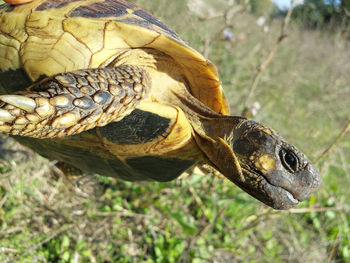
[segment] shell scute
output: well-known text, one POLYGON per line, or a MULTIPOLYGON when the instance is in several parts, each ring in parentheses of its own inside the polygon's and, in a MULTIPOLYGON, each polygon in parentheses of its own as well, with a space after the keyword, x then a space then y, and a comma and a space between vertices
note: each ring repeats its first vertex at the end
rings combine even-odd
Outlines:
POLYGON ((179 42, 183 43, 182 39, 178 35, 178 34, 147 11, 138 7, 133 4, 126 2, 122 0, 118 1, 109 0, 105 0, 101 2, 94 2, 88 5, 82 5, 73 9, 69 14, 69 17, 73 18, 77 17, 92 18, 116 18, 113 20, 127 24, 143 27, 156 32, 163 34, 165 34, 179 42))

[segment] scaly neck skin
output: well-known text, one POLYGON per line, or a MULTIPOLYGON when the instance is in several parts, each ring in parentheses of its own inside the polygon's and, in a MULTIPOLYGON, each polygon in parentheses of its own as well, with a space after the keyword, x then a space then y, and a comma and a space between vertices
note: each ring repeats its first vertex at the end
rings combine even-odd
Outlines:
POLYGON ((182 103, 182 107, 181 107, 192 126, 194 131, 194 137, 198 146, 202 151, 213 166, 230 180, 235 183, 239 181, 244 180, 239 162, 235 154, 232 149, 232 142, 234 138, 235 129, 242 123, 246 121, 246 118, 237 116, 226 116, 218 114, 203 104, 187 92, 187 90, 184 90, 184 94, 175 94, 182 103))
POLYGON ((193 125, 195 134, 195 139, 199 148, 203 151, 208 159, 214 167, 233 183, 238 184, 245 181, 240 161, 233 150, 232 146, 234 139, 235 128, 241 126, 239 125, 247 120, 243 117, 225 116, 218 115, 217 117, 211 118, 200 116, 199 120, 201 124, 201 128, 198 129, 198 125, 193 125))
POLYGON ((237 183, 240 181, 244 181, 242 170, 239 159, 237 157, 232 148, 232 144, 234 139, 235 128, 241 126, 239 125, 247 120, 242 117, 226 116, 218 115, 214 117, 209 117, 200 115, 196 115, 198 119, 195 125, 192 119, 195 136, 194 136, 198 146, 204 153, 213 166, 232 182, 237 183))

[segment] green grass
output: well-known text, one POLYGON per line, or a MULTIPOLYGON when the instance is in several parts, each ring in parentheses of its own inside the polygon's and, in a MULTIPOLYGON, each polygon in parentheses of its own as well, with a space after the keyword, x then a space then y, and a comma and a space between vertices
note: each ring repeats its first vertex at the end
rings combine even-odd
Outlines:
MULTIPOLYGON (((195 172, 191 176, 168 183, 133 183, 107 178, 99 178, 102 184, 106 186, 106 193, 97 199, 81 196, 63 182, 62 178, 53 175, 50 169, 52 163, 26 150, 10 139, 4 138, 2 142, 0 168, 0 262, 95 262, 320 262, 350 262, 350 195, 348 190, 350 183, 350 136, 349 134, 317 165, 322 174, 322 186, 313 196, 291 212, 272 211, 225 180, 218 178, 209 173, 203 176, 195 172), (314 208, 331 208, 322 212, 314 212, 314 208)), ((249 102, 257 101, 263 106, 255 118, 272 127, 314 159, 321 154, 341 131, 349 117, 350 93, 350 44, 337 35, 321 32, 305 32, 291 25, 287 38, 280 47, 274 59, 262 76, 261 82, 249 102)), ((257 67, 268 53, 279 33, 281 21, 271 22, 271 32, 265 33, 255 24, 255 19, 245 12, 234 15, 232 32, 245 40, 226 41, 222 36, 223 18, 219 16, 225 9, 225 1, 220 2, 219 10, 212 7, 204 9, 215 18, 201 19, 187 8, 187 1, 153 1, 139 0, 138 4, 150 10, 178 32, 193 47, 205 53, 217 65, 233 114, 239 114, 242 110, 257 67)))

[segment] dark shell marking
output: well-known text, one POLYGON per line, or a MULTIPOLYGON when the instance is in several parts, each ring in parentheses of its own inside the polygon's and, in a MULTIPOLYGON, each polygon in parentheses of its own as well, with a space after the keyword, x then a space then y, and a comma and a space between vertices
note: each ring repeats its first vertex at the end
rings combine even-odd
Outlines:
POLYGON ((83 5, 78 7, 74 9, 70 12, 70 17, 83 17, 89 18, 112 17, 117 17, 128 14, 128 10, 134 10, 139 7, 137 7, 133 4, 122 1, 104 0, 103 2, 99 2, 88 5, 83 5))
POLYGON ((11 12, 18 6, 14 5, 10 5, 6 3, 5 3, 1 5, 0 6, 0 10, 3 9, 7 8, 6 9, 5 12, 11 12))
POLYGON ((35 9, 37 11, 44 11, 48 9, 57 8, 61 8, 71 3, 72 2, 81 1, 79 0, 69 0, 71 1, 63 0, 47 0, 35 9))
POLYGON ((125 117, 119 122, 113 122, 103 127, 99 127, 99 131, 101 135, 111 142, 118 144, 125 145, 135 145, 143 143, 151 142, 158 137, 163 135, 168 130, 171 120, 152 113, 136 109, 129 115, 125 117))
POLYGON ((189 168, 195 163, 188 160, 183 160, 175 158, 165 158, 150 156, 146 156, 144 157, 130 158, 126 160, 127 164, 131 166, 136 172, 144 174, 145 178, 149 178, 156 181, 163 182, 170 181, 176 178, 189 168))
MULTIPOLYGON (((170 181, 176 178, 193 165, 193 161, 176 158, 172 158, 152 156, 144 156, 127 158, 125 163, 116 156, 110 154, 107 150, 101 157, 93 146, 84 148, 76 146, 77 142, 84 144, 82 137, 83 135, 79 134, 62 139, 36 139, 18 136, 13 136, 16 140, 37 152, 44 157, 61 161, 72 165, 86 172, 102 174, 106 176, 115 177, 130 181, 149 180, 162 181, 160 182, 170 181)), ((86 132, 92 136, 96 136, 100 133, 101 127, 99 127, 86 132)), ((132 142, 133 138, 129 137, 130 144, 138 144, 139 140, 132 142)), ((113 123, 105 126, 107 130, 111 130, 113 123)), ((141 130, 146 130, 142 126, 141 130)))
POLYGON ((24 89, 23 87, 27 87, 31 85, 33 83, 27 74, 24 69, 18 69, 14 70, 10 70, 5 72, 0 72, 0 94, 10 93, 20 91, 24 89))
POLYGON ((140 8, 130 3, 120 0, 122 1, 105 0, 105 1, 77 7, 70 12, 69 16, 72 17, 98 18, 103 17, 115 17, 117 21, 138 26, 143 27, 156 32, 170 36, 173 39, 179 42, 183 43, 183 41, 178 34, 147 11, 140 8))

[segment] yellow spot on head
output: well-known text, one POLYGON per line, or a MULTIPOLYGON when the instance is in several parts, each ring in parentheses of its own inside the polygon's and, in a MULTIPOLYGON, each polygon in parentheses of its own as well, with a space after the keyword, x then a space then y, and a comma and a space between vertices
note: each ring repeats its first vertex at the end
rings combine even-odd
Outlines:
POLYGON ((264 132, 271 135, 271 130, 267 128, 263 130, 264 132))
POLYGON ((257 127, 258 131, 259 129, 260 131, 270 135, 274 135, 277 134, 274 130, 266 126, 262 125, 261 125, 257 127))
POLYGON ((274 130, 268 127, 264 126, 263 125, 261 130, 267 134, 271 135, 275 135, 276 133, 274 130))
POLYGON ((259 169, 264 173, 268 171, 273 170, 276 168, 275 163, 275 159, 268 155, 264 155, 260 157, 255 164, 255 166, 259 169))
POLYGON ((132 12, 134 11, 130 9, 126 9, 126 11, 130 14, 134 13, 132 12))

